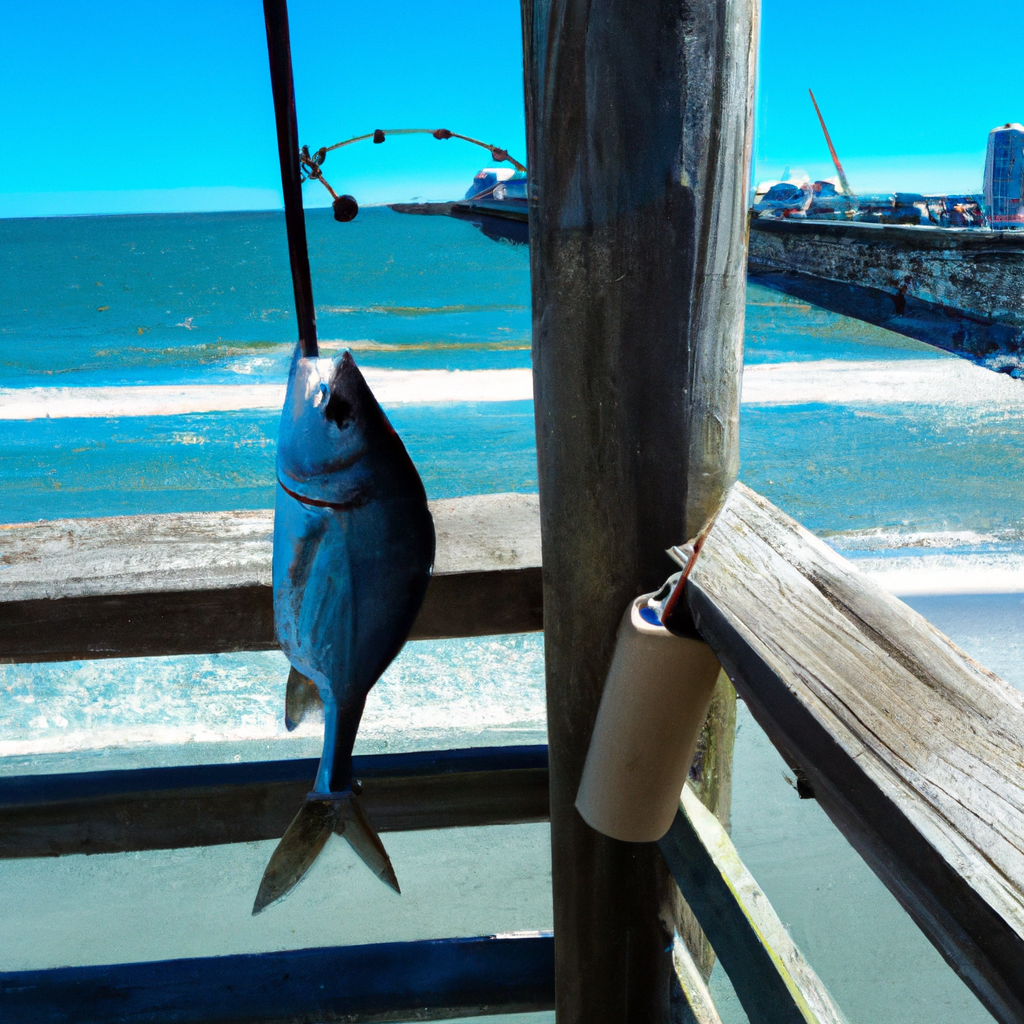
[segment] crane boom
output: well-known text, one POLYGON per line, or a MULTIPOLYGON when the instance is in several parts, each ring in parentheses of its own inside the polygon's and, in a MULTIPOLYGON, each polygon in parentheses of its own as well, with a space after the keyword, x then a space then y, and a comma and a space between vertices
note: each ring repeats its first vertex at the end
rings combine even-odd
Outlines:
POLYGON ((855 198, 850 187, 845 173, 837 154, 812 90, 808 90, 823 132, 844 193, 850 198, 855 198))

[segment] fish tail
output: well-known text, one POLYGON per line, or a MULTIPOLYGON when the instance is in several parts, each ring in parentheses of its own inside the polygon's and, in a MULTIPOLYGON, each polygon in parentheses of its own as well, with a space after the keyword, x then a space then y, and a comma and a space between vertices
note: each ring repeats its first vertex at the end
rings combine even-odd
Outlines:
POLYGON ((366 817, 358 797, 353 794, 336 805, 336 832, 347 840, 353 849, 376 876, 397 893, 401 892, 390 858, 378 835, 366 817))
POLYGON ((316 684, 292 666, 287 681, 285 711, 285 724, 288 731, 293 731, 303 720, 310 708, 322 707, 322 702, 316 684))
POLYGON ((290 892, 311 867, 332 833, 342 835, 375 875, 400 894, 400 889, 389 857, 375 830, 366 818, 357 796, 349 794, 325 798, 312 793, 300 809, 277 846, 265 870, 252 910, 254 916, 290 892))
POLYGON ((334 810, 331 802, 320 800, 307 800, 300 809, 277 846, 265 870, 252 910, 253 915, 258 914, 268 906, 285 896, 301 880, 318 856, 334 829, 334 810))

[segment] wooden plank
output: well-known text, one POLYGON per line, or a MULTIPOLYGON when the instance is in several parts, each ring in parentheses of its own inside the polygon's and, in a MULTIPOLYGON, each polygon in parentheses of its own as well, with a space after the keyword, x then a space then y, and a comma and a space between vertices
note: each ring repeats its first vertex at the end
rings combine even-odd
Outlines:
POLYGON ((676 890, 656 849, 599 837, 579 817, 573 805, 619 621, 629 598, 658 586, 672 569, 663 549, 699 531, 735 477, 745 278, 746 176, 749 154, 757 0, 523 0, 528 149, 534 381, 543 550, 545 647, 551 768, 552 855, 558 1015, 563 1022, 667 1021, 676 890))
POLYGON ((765 499, 737 484, 695 561, 685 589, 689 607, 703 636, 710 642, 758 721, 790 763, 800 768, 821 805, 968 985, 1000 1022, 1024 1020, 1024 695, 974 662, 918 614, 881 589, 765 499))
POLYGON ((752 1024, 846 1024, 821 981, 799 951, 761 889, 745 867, 724 828, 688 785, 683 793, 679 812, 668 834, 658 844, 682 892, 710 940, 752 1024))
POLYGON ((388 943, 153 962, 0 973, 0 1018, 7 1024, 252 1024, 289 1024, 431 1020, 498 1013, 512 1013, 550 1009, 554 1001, 553 942, 549 933, 388 943))
MULTIPOLYGON (((733 753, 735 740, 737 700, 735 689, 723 670, 719 675, 710 707, 698 743, 697 751, 689 772, 689 780, 701 801, 728 831, 731 811, 733 753)), ((715 962, 715 952, 692 911, 681 897, 682 903, 676 915, 677 927, 689 954, 704 979, 710 978, 715 962)), ((675 971, 679 974, 678 957, 675 971)))
MULTIPOLYGON (((84 773, 0 778, 0 859, 102 853, 200 846, 280 838, 312 786, 318 762, 314 759, 156 768, 84 773)), ((547 749, 544 745, 356 756, 353 770, 363 785, 363 807, 380 832, 505 824, 548 819, 547 749)))
POLYGON ((795 274, 823 286, 816 296, 830 309, 840 297, 841 313, 851 312, 878 325, 977 359, 997 352, 1016 352, 1024 322, 1024 239, 1015 231, 948 230, 925 226, 895 225, 859 222, 755 218, 751 220, 749 273, 772 286, 780 275, 795 274), (842 285, 849 289, 853 302, 842 303, 842 285))
POLYGON ((679 997, 672 1018, 673 1024, 723 1024, 713 1001, 703 972, 691 955, 686 945, 678 935, 674 940, 672 951, 674 972, 679 988, 679 997))
MULTIPOLYGON (((0 562, 5 583, 0 596, 0 663, 274 649, 271 579, 272 510, 117 517, 18 524, 0 527, 0 562)), ((542 626, 538 496, 504 493, 432 502, 438 544, 434 578, 411 639, 529 631, 542 626)))

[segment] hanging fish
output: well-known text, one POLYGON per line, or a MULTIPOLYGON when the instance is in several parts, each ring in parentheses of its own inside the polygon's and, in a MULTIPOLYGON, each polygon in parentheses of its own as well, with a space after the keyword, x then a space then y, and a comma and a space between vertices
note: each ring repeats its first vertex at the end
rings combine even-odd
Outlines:
POLYGON ((314 787, 277 847, 265 871, 253 908, 254 915, 290 891, 313 863, 332 832, 344 836, 371 870, 396 891, 400 891, 389 857, 361 808, 352 774, 352 750, 367 694, 404 644, 424 597, 432 570, 436 539, 423 485, 409 456, 348 351, 334 360, 303 356, 295 349, 279 435, 273 557, 274 618, 277 637, 292 666, 286 710, 290 723, 300 719, 316 688, 324 706, 324 747, 314 787))

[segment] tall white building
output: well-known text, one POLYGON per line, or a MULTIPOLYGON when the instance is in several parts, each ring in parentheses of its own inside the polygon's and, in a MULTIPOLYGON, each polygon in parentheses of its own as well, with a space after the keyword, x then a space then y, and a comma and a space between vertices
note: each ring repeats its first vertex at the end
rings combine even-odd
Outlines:
POLYGON ((992 228, 1024 227, 1024 126, 1018 123, 1008 123, 993 130, 989 133, 984 176, 984 197, 985 211, 992 228))

